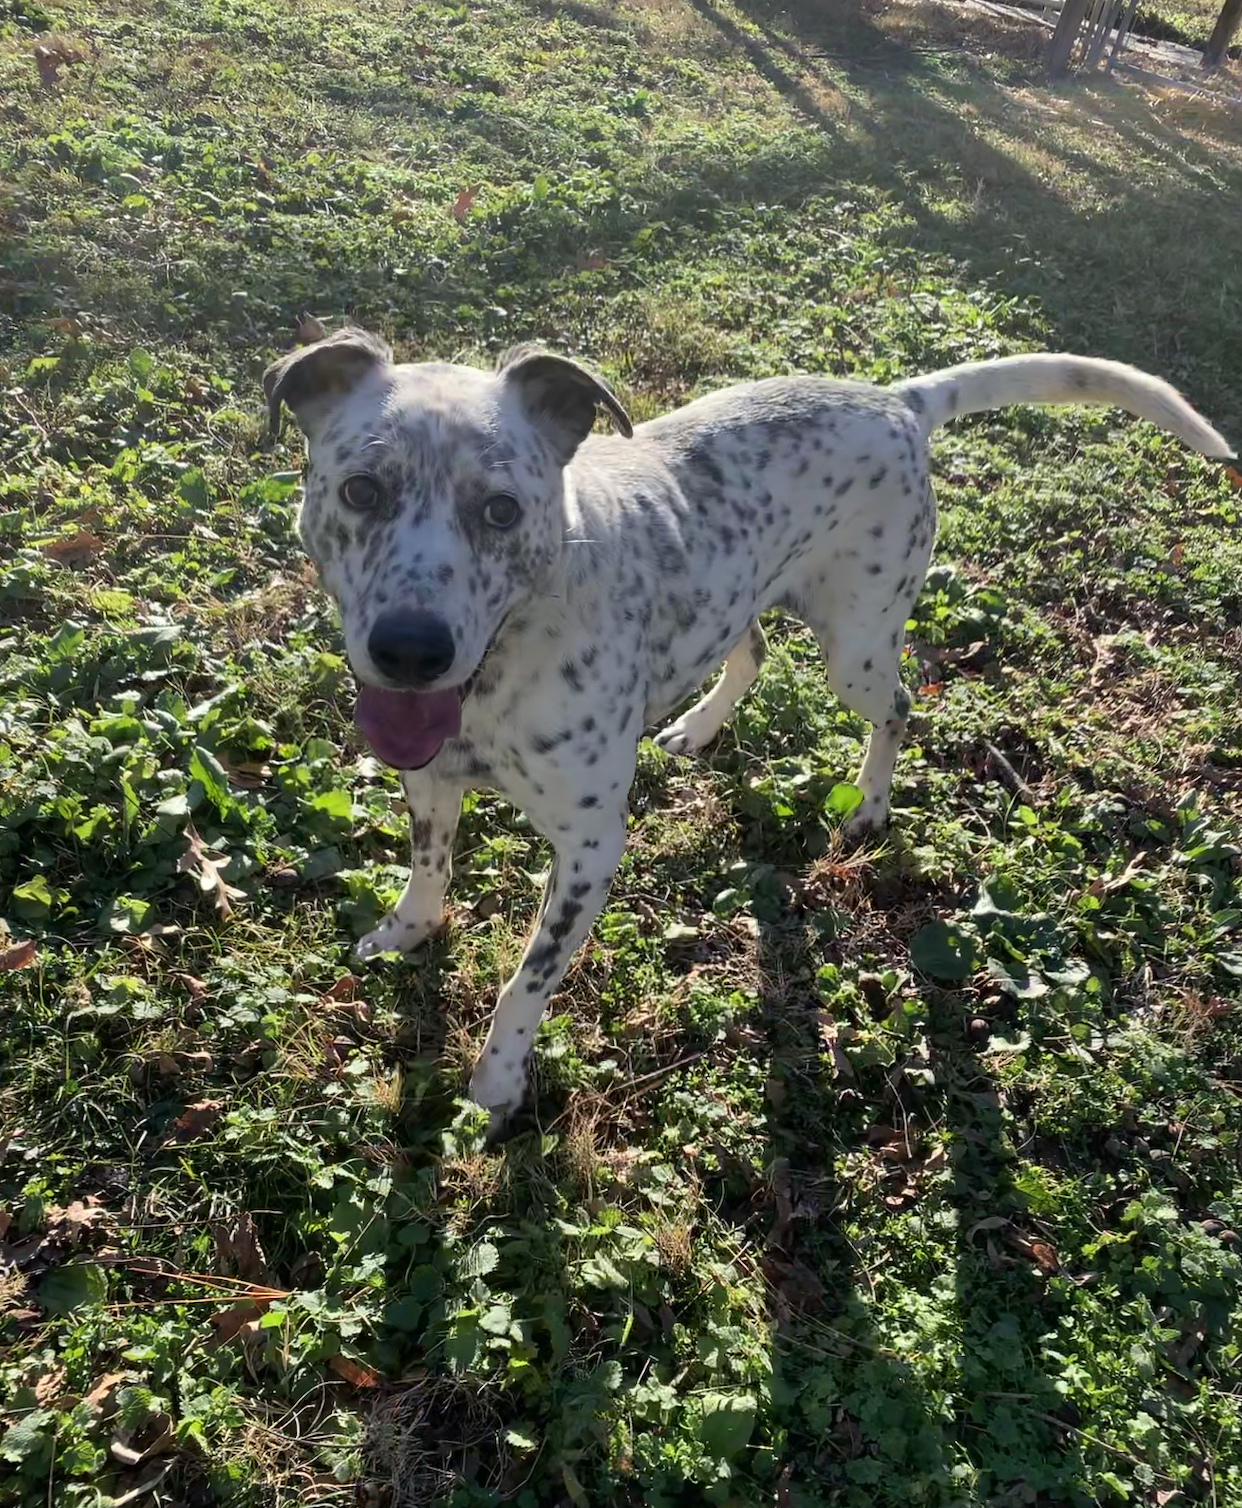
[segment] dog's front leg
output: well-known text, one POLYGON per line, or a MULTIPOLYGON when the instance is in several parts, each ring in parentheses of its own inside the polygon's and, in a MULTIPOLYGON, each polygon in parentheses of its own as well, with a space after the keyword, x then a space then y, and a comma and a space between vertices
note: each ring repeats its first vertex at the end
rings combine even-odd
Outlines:
POLYGON ((519 1107, 526 1093, 528 1064, 537 1027, 575 951, 586 938, 605 901, 625 844, 625 819, 623 810, 612 824, 597 823, 556 838, 556 856, 544 895, 536 926, 515 976, 503 987, 486 1041, 470 1082, 470 1099, 491 1111, 493 1130, 499 1130, 507 1116, 519 1107))
POLYGON ((445 896, 450 876, 453 844, 460 816, 463 786, 421 770, 404 772, 401 777, 409 813, 411 864, 407 885, 393 910, 356 945, 356 957, 363 961, 385 951, 408 952, 430 937, 443 924, 445 896))

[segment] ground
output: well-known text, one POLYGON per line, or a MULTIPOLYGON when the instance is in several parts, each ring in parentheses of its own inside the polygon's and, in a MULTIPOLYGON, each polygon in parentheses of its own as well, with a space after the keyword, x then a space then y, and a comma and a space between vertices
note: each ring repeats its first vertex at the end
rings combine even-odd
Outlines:
POLYGON ((529 338, 593 361, 641 419, 725 381, 797 369, 887 380, 968 357, 1063 348, 1134 361, 1174 381, 1226 432, 1242 440, 1242 128, 1222 107, 1099 81, 1045 88, 1038 33, 946 5, 683 0, 644 4, 212 0, 0 0, 0 1111, 0 1495, 18 1504, 425 1504, 455 1487, 459 1504, 1242 1504, 1242 1170, 1242 820, 1242 478, 1113 413, 1021 411, 958 424, 935 447, 943 522, 936 564, 909 628, 905 670, 919 709, 898 770, 891 837, 858 853, 839 842, 864 728, 832 701, 805 633, 774 617, 766 673, 707 759, 691 764, 642 746, 629 849, 611 901, 539 1038, 534 1105, 500 1149, 458 1096, 496 989, 532 916, 547 852, 518 814, 486 795, 467 804, 448 933, 415 959, 354 970, 349 951, 403 882, 404 826, 395 781, 358 747, 338 633, 295 545, 296 435, 266 441, 258 376, 303 314, 368 323, 409 354, 479 360, 529 338))

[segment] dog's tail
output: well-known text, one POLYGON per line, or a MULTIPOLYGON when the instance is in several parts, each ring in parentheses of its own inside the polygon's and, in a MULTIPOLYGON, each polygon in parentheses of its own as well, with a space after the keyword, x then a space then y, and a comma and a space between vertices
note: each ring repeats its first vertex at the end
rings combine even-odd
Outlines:
POLYGON ((1192 449, 1209 457, 1230 458, 1235 454, 1230 445, 1170 385, 1133 367, 1100 359, 1051 354, 1030 354, 961 365, 896 384, 891 388, 918 417, 924 436, 957 415, 998 409, 1019 403, 1113 405, 1170 431, 1192 449))

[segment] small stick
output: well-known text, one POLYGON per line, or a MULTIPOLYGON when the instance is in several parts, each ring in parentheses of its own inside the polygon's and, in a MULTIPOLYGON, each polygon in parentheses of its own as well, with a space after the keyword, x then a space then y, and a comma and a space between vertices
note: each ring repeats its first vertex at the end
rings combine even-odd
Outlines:
POLYGON ((985 741, 984 746, 990 762, 995 766, 995 771, 1001 782, 1017 795, 1029 802, 1034 803, 1037 799, 1034 792, 995 745, 985 741))

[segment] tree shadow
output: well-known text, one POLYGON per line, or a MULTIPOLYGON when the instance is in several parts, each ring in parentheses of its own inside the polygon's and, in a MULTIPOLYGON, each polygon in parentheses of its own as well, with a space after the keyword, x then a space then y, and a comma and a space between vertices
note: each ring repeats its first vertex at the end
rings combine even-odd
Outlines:
POLYGON ((770 1224, 760 1236, 773 1305, 774 1437, 784 1441, 780 1481, 813 1503, 903 1477, 920 1500, 959 1501, 972 1491, 987 1502, 1065 1502, 1086 1469, 1061 1397, 1038 1361, 1037 1337, 1054 1317, 1039 1267, 1020 1253, 1033 1245, 1006 1170, 1013 1155, 1003 1135, 998 1087, 973 1049, 958 1000, 912 986, 890 994, 870 975, 862 1003, 843 1001, 834 1016, 831 989, 796 984, 844 949, 817 941, 805 918, 787 912, 760 929, 765 973, 786 982, 769 1005, 770 1224), (899 1023, 913 998, 927 1015, 926 1047, 869 1065, 857 1046, 878 1028, 899 1023), (916 1248, 917 1293, 886 1273, 896 1258, 904 1279, 911 1275, 910 1252, 893 1252, 895 1240, 916 1248))

